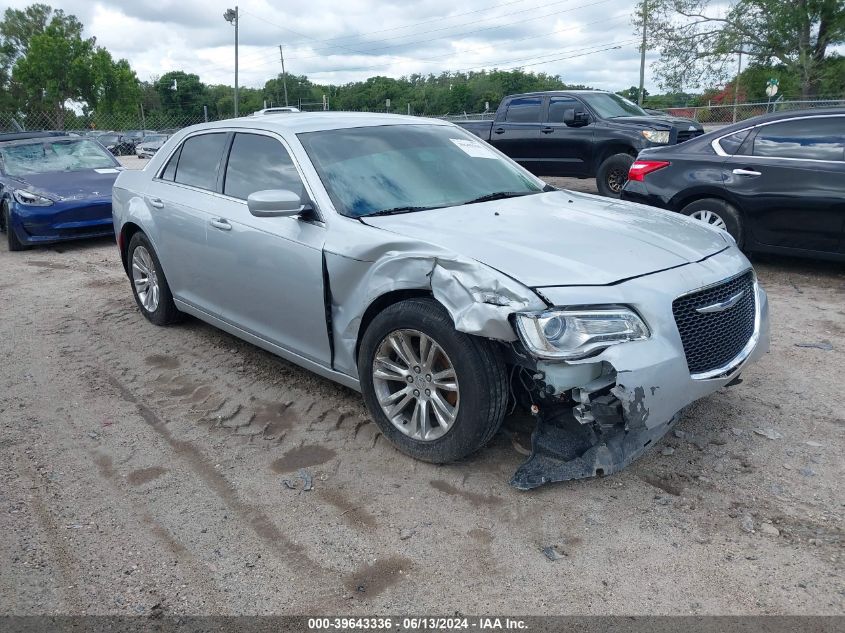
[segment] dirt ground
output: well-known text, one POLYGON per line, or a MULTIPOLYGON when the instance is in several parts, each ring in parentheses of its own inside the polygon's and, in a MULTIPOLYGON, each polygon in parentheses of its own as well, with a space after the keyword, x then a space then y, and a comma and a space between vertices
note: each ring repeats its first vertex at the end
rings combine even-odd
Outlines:
POLYGON ((0 614, 322 614, 841 614, 845 608, 843 546, 845 417, 841 402, 845 361, 845 266, 781 258, 755 262, 772 304, 772 353, 743 374, 743 383, 695 403, 674 432, 624 472, 606 478, 552 485, 525 494, 506 483, 523 457, 518 450, 526 428, 512 418, 484 451, 460 463, 440 467, 416 462, 394 451, 369 420, 360 396, 193 319, 172 328, 155 328, 138 313, 112 240, 98 240, 12 253, 0 247, 0 614), (301 491, 302 483, 295 474, 302 467, 313 476, 313 490, 301 491), (556 548, 557 561, 543 554, 546 547, 556 548))

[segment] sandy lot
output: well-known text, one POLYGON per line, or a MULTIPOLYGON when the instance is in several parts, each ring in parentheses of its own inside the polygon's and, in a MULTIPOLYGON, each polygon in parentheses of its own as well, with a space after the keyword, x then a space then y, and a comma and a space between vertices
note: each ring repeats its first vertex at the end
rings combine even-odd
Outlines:
POLYGON ((553 485, 525 494, 508 487, 508 477, 524 457, 516 449, 527 427, 511 418, 486 450, 460 463, 439 467, 412 461, 386 443, 368 417, 359 395, 289 364, 198 321, 158 329, 138 314, 114 244, 103 239, 11 254, 0 245, 0 600, 2 614, 303 613, 720 614, 842 614, 845 604, 843 545, 845 422, 841 401, 845 360, 845 266, 784 259, 758 260, 758 271, 772 303, 773 352, 745 372, 743 382, 695 404, 674 432, 626 471, 606 478, 553 485), (283 480, 302 488, 294 474, 303 467, 313 476, 313 490, 288 489, 283 480), (552 562, 541 550, 553 545, 561 556, 552 562))

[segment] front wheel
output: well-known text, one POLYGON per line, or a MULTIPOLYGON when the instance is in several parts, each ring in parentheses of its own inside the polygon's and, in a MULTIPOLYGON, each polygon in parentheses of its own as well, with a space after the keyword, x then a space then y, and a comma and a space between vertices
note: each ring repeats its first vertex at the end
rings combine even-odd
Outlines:
POLYGON ((9 251, 19 251, 26 250, 27 245, 20 241, 15 232, 11 220, 11 211, 8 202, 4 200, 0 212, 2 215, 2 226, 7 236, 7 243, 9 251))
POLYGON ((505 367, 499 351, 488 341, 456 331, 448 312, 434 299, 421 298, 402 301, 392 305, 375 317, 362 338, 358 360, 359 375, 364 398, 369 410, 383 434, 401 451, 417 459, 435 463, 445 463, 467 456, 487 444, 499 428, 504 417, 508 397, 505 367))
POLYGON ((148 238, 141 232, 137 232, 131 238, 127 253, 127 260, 129 264, 129 272, 134 297, 140 310, 148 320, 157 325, 166 325, 180 321, 182 315, 176 307, 165 276, 158 258, 148 238))
POLYGON ((741 216, 735 207, 723 200, 715 198, 707 198, 690 203, 682 209, 681 213, 715 227, 727 231, 734 239, 739 247, 742 247, 744 238, 744 229, 741 216))
POLYGON ((629 170, 634 161, 633 157, 627 154, 621 153, 611 156, 602 162, 597 171, 596 182, 599 193, 604 196, 614 198, 619 198, 623 187, 627 181, 629 170))

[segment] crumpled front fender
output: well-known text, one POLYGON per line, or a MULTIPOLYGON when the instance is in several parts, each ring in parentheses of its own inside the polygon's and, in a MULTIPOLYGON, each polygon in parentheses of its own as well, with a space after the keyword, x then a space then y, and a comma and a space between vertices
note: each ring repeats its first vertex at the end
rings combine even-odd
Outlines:
POLYGON ((501 341, 514 341, 517 337, 510 323, 512 313, 527 310, 542 310, 548 306, 535 292, 504 274, 478 262, 424 242, 400 239, 385 243, 383 232, 360 224, 354 239, 337 246, 327 244, 324 252, 331 300, 331 329, 335 345, 334 370, 357 377, 356 349, 363 317, 370 305, 387 293, 405 290, 419 290, 431 293, 448 311, 458 331, 501 341))

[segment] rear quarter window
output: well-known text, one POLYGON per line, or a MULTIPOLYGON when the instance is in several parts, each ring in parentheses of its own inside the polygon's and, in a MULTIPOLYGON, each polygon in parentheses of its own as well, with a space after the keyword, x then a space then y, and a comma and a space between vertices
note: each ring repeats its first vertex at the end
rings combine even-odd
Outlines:
POLYGON ((194 136, 186 139, 182 146, 175 175, 175 182, 213 191, 216 187, 219 169, 227 137, 227 133, 210 133, 194 136))

